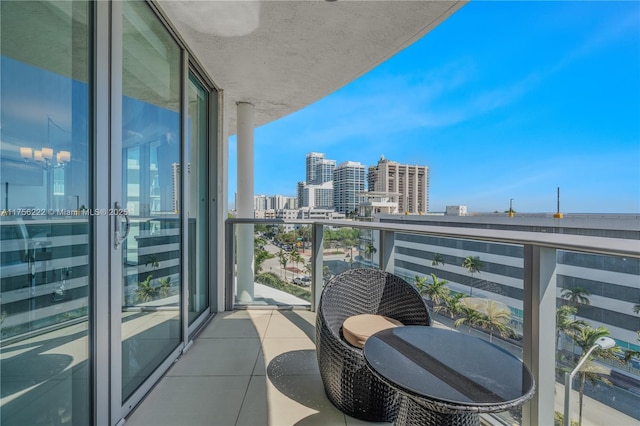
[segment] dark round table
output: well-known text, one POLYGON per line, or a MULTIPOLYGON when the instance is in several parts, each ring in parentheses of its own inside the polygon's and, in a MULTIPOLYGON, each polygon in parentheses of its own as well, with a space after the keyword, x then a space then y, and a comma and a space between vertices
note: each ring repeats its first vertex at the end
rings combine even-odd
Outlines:
POLYGON ((378 332, 369 338, 364 347, 364 357, 373 374, 398 391, 401 396, 400 410, 395 425, 480 425, 478 413, 505 411, 523 404, 533 396, 535 389, 534 380, 528 368, 516 356, 484 340, 455 331, 423 326, 402 326, 378 332))

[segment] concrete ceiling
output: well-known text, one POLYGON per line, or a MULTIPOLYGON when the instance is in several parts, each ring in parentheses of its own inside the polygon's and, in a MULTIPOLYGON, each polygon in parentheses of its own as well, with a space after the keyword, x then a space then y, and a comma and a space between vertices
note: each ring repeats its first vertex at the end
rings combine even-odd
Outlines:
POLYGON ((255 105, 256 125, 262 125, 300 109, 333 92, 376 66, 420 38, 464 5, 467 1, 338 1, 332 2, 313 0, 284 1, 187 1, 164 0, 157 3, 219 89, 224 90, 225 112, 231 134, 235 134, 236 102, 248 102, 255 105))

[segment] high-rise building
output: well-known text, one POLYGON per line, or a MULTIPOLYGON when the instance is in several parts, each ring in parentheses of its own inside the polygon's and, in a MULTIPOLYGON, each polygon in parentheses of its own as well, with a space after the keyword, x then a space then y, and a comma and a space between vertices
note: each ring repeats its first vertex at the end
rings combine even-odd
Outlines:
POLYGON ((270 209, 274 209, 271 201, 271 197, 264 195, 255 195, 254 198, 254 211, 262 211, 270 209))
POLYGON ((304 205, 304 192, 305 182, 299 181, 297 184, 297 189, 296 193, 297 197, 297 206, 299 207, 303 207, 304 205))
POLYGON ((295 197, 280 195, 275 195, 273 198, 273 207, 275 210, 288 209, 297 209, 297 198, 295 197))
POLYGON ((337 161, 326 159, 324 153, 311 152, 306 155, 306 182, 298 182, 297 189, 298 207, 329 208, 333 208, 333 172, 337 161))
POLYGON ((254 195, 254 211, 276 210, 283 209, 293 209, 297 208, 297 201, 296 197, 292 197, 281 195, 268 196, 266 195, 254 195))
POLYGON ((334 200, 334 192, 333 181, 329 181, 319 185, 305 185, 302 191, 302 207, 322 208, 327 209, 333 208, 334 200))
POLYGON ((366 179, 366 167, 358 162, 347 161, 339 164, 335 169, 333 173, 334 201, 334 207, 337 212, 346 214, 354 211, 358 208, 360 201, 360 193, 364 192, 366 179))
POLYGON ((336 161, 326 159, 324 153, 311 152, 306 155, 306 185, 320 185, 333 179, 332 173, 336 165, 336 161))
POLYGON ((180 208, 180 196, 181 198, 180 190, 180 164, 175 162, 171 164, 172 170, 172 196, 173 212, 178 213, 180 208))
POLYGON ((306 185, 316 184, 316 164, 321 160, 325 159, 325 154, 323 153, 311 152, 306 155, 306 185))
POLYGON ((376 166, 370 166, 368 170, 368 190, 378 192, 399 193, 398 200, 398 209, 400 213, 423 213, 428 212, 428 178, 429 168, 425 166, 401 164, 388 160, 382 155, 376 166))
POLYGON ((307 182, 307 184, 320 185, 333 180, 333 171, 337 165, 335 160, 321 159, 316 162, 315 167, 315 182, 307 182))

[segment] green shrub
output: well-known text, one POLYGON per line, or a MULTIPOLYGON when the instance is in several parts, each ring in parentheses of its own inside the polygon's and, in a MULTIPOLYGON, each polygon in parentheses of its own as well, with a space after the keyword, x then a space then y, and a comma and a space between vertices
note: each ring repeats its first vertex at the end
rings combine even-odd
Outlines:
MULTIPOLYGON (((564 414, 557 411, 555 411, 554 414, 554 426, 563 426, 564 422, 564 414)), ((578 422, 576 421, 571 420, 570 424, 572 425, 570 426, 578 426, 578 422)))

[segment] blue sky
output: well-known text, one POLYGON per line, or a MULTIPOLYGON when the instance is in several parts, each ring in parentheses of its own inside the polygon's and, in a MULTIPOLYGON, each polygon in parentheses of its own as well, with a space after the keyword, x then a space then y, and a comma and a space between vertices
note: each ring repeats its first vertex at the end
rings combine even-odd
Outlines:
MULTIPOLYGON (((446 205, 467 205, 470 212, 505 211, 512 197, 516 212, 555 212, 557 187, 561 187, 561 210, 566 213, 640 213, 640 2, 470 2, 426 36, 365 75, 309 107, 255 130, 255 194, 295 195, 297 181, 304 180, 306 153, 316 151, 338 161, 359 161, 367 166, 376 164, 381 155, 396 162, 430 166, 430 212, 443 211, 446 205)), ((235 138, 230 139, 230 199, 236 191, 235 138)))

